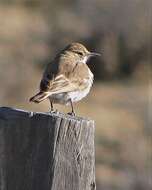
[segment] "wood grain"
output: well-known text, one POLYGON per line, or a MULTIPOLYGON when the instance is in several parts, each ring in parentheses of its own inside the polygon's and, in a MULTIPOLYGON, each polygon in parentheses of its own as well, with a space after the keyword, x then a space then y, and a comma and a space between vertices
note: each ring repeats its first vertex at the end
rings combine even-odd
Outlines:
POLYGON ((48 113, 37 113, 3 107, 1 107, 0 110, 0 190, 95 190, 95 170, 94 139, 94 121, 78 117, 70 116, 66 114, 56 113, 52 114, 48 113))

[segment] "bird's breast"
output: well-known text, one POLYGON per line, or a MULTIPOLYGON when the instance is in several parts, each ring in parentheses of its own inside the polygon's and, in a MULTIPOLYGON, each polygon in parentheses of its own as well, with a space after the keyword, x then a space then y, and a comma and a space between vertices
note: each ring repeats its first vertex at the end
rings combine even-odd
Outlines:
POLYGON ((71 92, 68 93, 69 98, 73 101, 71 102, 75 102, 79 101, 85 97, 86 97, 90 90, 93 83, 93 75, 90 70, 90 73, 89 78, 83 79, 83 81, 84 81, 82 85, 85 85, 83 86, 85 87, 80 90, 75 91, 71 92))

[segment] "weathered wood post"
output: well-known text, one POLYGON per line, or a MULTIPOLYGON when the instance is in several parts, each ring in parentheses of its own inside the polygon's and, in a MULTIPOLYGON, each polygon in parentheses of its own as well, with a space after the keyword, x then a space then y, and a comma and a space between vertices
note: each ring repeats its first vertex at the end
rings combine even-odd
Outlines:
POLYGON ((66 114, 56 113, 57 114, 27 112, 22 110, 18 110, 2 107, 0 109, 0 190, 95 190, 95 179, 94 132, 94 123, 93 121, 78 117, 73 117, 66 114))

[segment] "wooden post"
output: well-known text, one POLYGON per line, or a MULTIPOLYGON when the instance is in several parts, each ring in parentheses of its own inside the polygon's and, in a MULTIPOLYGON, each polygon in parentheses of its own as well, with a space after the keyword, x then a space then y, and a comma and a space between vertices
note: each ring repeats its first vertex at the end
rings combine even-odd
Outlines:
POLYGON ((1 107, 0 110, 0 190, 95 190, 95 170, 94 139, 94 123, 93 121, 78 117, 73 117, 66 114, 56 113, 57 114, 28 112, 21 110, 16 110, 11 108, 1 107))

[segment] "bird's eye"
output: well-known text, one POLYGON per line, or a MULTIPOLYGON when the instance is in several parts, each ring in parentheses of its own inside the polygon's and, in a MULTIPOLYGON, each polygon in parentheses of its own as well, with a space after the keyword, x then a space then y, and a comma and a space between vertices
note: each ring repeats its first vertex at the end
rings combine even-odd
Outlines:
POLYGON ((83 53, 81 52, 78 52, 76 53, 80 55, 83 56, 83 53))

